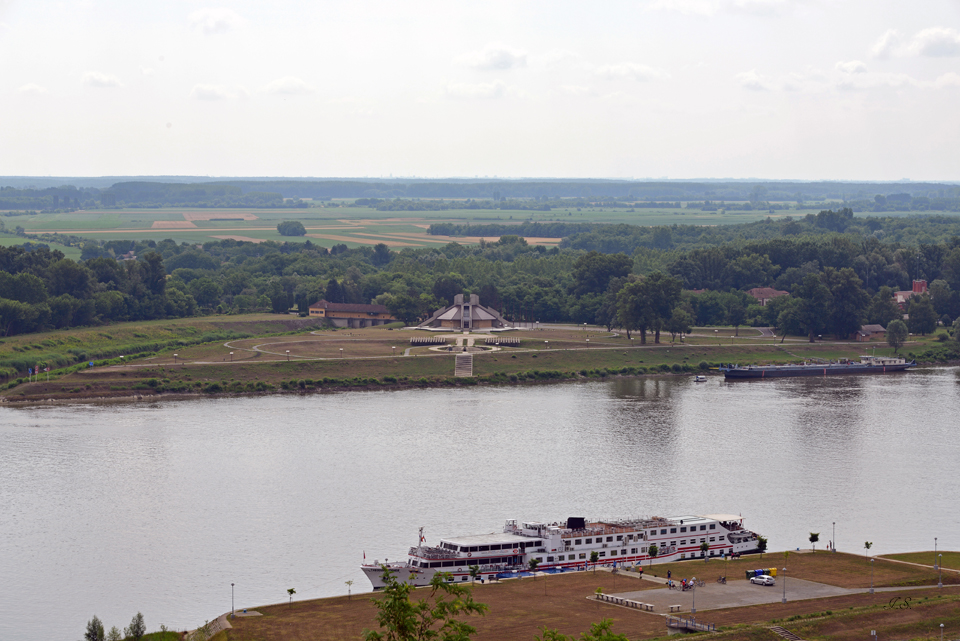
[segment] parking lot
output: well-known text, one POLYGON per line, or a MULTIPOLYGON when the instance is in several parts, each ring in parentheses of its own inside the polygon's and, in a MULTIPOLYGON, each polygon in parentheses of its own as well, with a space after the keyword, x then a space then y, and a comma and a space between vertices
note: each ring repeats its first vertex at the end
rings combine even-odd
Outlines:
MULTIPOLYGON (((765 586, 752 584, 745 580, 730 580, 725 584, 707 582, 703 587, 683 592, 666 588, 659 589, 617 593, 616 596, 654 605, 654 612, 661 613, 669 612, 669 606, 680 605, 682 612, 690 612, 695 598, 697 611, 727 608, 780 602, 784 593, 782 578, 778 578, 776 586, 765 586)), ((786 597, 788 601, 847 595, 865 591, 861 589, 846 589, 815 582, 786 577, 786 597)))

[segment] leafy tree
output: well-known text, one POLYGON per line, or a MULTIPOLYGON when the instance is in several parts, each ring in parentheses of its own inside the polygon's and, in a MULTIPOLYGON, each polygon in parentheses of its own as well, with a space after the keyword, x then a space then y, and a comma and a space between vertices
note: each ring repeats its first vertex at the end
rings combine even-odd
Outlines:
POLYGON ((700 549, 706 563, 708 557, 706 555, 709 549, 709 544, 705 542, 701 542, 700 549))
POLYGON ((379 243, 374 246, 374 252, 371 261, 375 266, 381 267, 389 263, 391 259, 391 254, 388 246, 384 243, 379 243))
POLYGON ((885 327, 892 321, 902 319, 903 313, 900 309, 894 298, 893 290, 889 287, 883 286, 873 298, 867 312, 867 319, 870 324, 878 324, 885 327))
POLYGON ((105 641, 106 638, 104 626, 100 619, 95 614, 92 619, 87 624, 84 636, 84 641, 105 641))
POLYGON ((123 636, 120 630, 116 626, 112 626, 110 630, 105 637, 106 641, 123 641, 123 636))
POLYGON ((532 558, 528 563, 529 568, 531 572, 536 572, 538 566, 540 562, 537 558, 532 558))
POLYGON ((598 561, 599 557, 599 552, 593 550, 590 554, 590 561, 593 565, 594 574, 596 571, 596 565, 598 561))
POLYGON ((894 348, 896 354, 901 346, 903 346, 907 339, 909 331, 907 326, 902 320, 894 320, 888 324, 886 331, 886 339, 889 346, 894 348))
POLYGON ((473 565, 469 567, 469 573, 471 577, 471 583, 475 583, 475 581, 480 572, 480 565, 473 565))
POLYGON ((306 230, 303 224, 299 221, 283 221, 277 225, 278 232, 283 236, 306 236, 306 230))
POLYGON ((350 600, 351 596, 352 586, 354 582, 353 580, 348 580, 344 582, 347 585, 348 589, 348 600, 350 600))
POLYGON ((648 552, 650 559, 650 564, 652 567, 652 560, 658 556, 659 550, 658 546, 654 544, 648 547, 648 552))
POLYGON ((297 591, 293 588, 286 589, 288 590, 287 591, 289 596, 289 605, 292 605, 292 597, 296 592, 297 591))
POLYGON ((735 301, 728 307, 727 314, 727 319, 730 325, 735 326, 735 336, 739 336, 739 326, 744 323, 746 316, 746 310, 743 304, 739 301, 735 301))
POLYGON ((125 636, 136 641, 140 641, 146 633, 146 629, 143 614, 139 612, 132 618, 130 625, 124 629, 125 636))
POLYGON ((408 325, 414 324, 420 318, 421 312, 421 305, 419 299, 415 299, 405 293, 390 296, 386 306, 392 315, 401 320, 408 325))
POLYGON ((758 536, 757 548, 761 555, 761 559, 763 554, 766 550, 768 545, 768 539, 762 536, 758 536))
POLYGON ((341 303, 345 302, 343 289, 336 279, 330 279, 327 284, 325 291, 324 298, 327 302, 336 303, 341 303))
POLYGON ((797 320, 807 333, 810 343, 815 342, 815 337, 825 329, 831 303, 831 293, 818 275, 810 275, 805 277, 801 286, 796 289, 793 294, 799 301, 797 311, 797 320))
POLYGON ((930 296, 926 294, 918 295, 914 295, 909 300, 907 325, 910 331, 916 334, 926 335, 935 331, 938 323, 938 318, 930 296))
POLYGON ((612 278, 625 278, 633 269, 633 260, 625 254, 602 254, 596 251, 590 251, 577 259, 573 266, 573 272, 574 284, 573 291, 577 296, 590 292, 599 294, 606 290, 612 278))
POLYGON ((679 333, 682 342, 683 335, 692 332, 693 318, 688 312, 679 307, 674 309, 670 317, 667 321, 664 328, 671 334, 671 341, 675 342, 676 337, 679 333))
POLYGON ((870 300, 869 296, 862 288, 862 281, 851 268, 845 268, 838 270, 829 267, 824 270, 823 280, 830 291, 831 302, 829 322, 830 329, 838 340, 847 339, 861 328, 870 300))
POLYGON ((865 554, 865 558, 866 556, 873 544, 872 542, 866 541, 864 544, 865 554))
POLYGON ((476 629, 459 619, 464 616, 485 614, 488 606, 474 601, 470 590, 463 586, 447 582, 448 573, 436 573, 431 579, 429 596, 414 603, 409 598, 415 587, 398 581, 385 567, 383 577, 385 584, 382 598, 372 599, 378 611, 377 620, 381 631, 363 630, 364 641, 421 641, 436 639, 443 641, 468 641, 476 629))
POLYGON ((444 302, 445 305, 452 305, 455 295, 462 293, 465 287, 464 279, 458 274, 452 273, 437 278, 432 287, 432 293, 438 299, 444 302))
POLYGON ((815 552, 815 545, 817 541, 818 543, 819 537, 819 533, 815 533, 811 532, 809 536, 809 539, 813 547, 813 551, 815 552))

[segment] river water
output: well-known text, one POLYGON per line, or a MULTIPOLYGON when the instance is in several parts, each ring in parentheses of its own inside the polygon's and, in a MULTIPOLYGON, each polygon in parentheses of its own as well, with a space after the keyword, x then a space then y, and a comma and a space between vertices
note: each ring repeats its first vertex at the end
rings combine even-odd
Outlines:
POLYGON ((574 517, 742 513, 747 527, 768 536, 771 550, 806 547, 809 532, 820 532, 821 547, 831 538, 834 521, 839 550, 863 551, 863 541, 873 541, 873 553, 934 548, 960 550, 960 442, 960 369, 932 368, 890 376, 695 383, 689 378, 651 378, 519 387, 439 389, 29 408, 0 407, 0 639, 74 641, 92 614, 121 629, 138 610, 144 613, 149 629, 193 627, 230 609, 234 582, 237 608, 285 601, 290 587, 303 599, 346 593, 349 579, 355 593, 370 589, 358 567, 364 559, 402 558, 423 525, 429 544, 443 536, 496 531, 506 518, 553 521, 574 517))

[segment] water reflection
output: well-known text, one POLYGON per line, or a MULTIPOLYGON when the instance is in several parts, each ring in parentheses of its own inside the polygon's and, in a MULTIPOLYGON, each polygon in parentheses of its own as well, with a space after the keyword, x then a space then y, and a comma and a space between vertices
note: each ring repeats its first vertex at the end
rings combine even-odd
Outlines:
POLYGON ((431 543, 439 536, 494 531, 507 518, 553 521, 572 515, 597 516, 742 512, 748 524, 768 536, 774 549, 805 545, 808 531, 828 532, 836 520, 840 549, 858 550, 861 540, 875 541, 875 552, 929 548, 935 535, 944 547, 960 548, 960 514, 951 507, 960 490, 960 445, 954 435, 960 402, 959 369, 942 367, 893 376, 782 380, 727 384, 715 376, 702 385, 678 376, 557 385, 351 393, 142 404, 0 409, 0 548, 4 576, 16 577, 17 590, 0 591, 0 639, 74 638, 93 612, 118 625, 139 609, 158 625, 191 627, 223 610, 225 585, 238 584, 238 606, 272 602, 291 584, 305 598, 341 593, 348 578, 365 587, 357 567, 365 552, 368 559, 401 556, 424 525, 431 543), (48 617, 50 603, 57 603, 59 617, 48 617))

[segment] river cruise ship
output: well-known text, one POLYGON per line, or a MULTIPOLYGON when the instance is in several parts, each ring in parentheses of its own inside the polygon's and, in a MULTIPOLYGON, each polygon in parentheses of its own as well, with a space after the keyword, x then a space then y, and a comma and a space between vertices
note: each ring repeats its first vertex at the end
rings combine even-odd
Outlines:
POLYGON ((427 545, 421 527, 418 545, 410 548, 405 561, 378 561, 361 566, 375 590, 384 588, 383 571, 388 569, 399 581, 418 586, 428 585, 437 572, 449 573, 448 581, 460 582, 470 580, 471 566, 478 566, 476 579, 505 578, 529 569, 531 561, 536 560, 536 570, 551 572, 589 569, 593 567, 592 556, 596 552, 596 565, 615 566, 670 562, 687 559, 726 556, 758 551, 758 535, 743 528, 742 517, 737 515, 715 514, 702 516, 657 517, 605 520, 591 520, 581 517, 570 517, 566 521, 550 523, 507 521, 501 532, 445 538, 436 545, 427 545))

